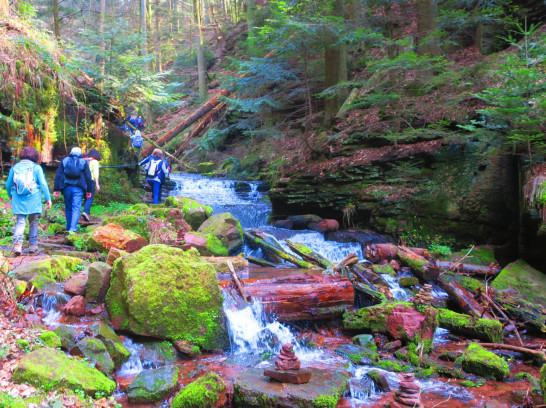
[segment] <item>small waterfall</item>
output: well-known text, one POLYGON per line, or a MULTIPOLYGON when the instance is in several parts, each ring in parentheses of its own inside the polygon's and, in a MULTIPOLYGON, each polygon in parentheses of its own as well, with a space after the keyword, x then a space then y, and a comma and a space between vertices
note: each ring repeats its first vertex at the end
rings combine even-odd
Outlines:
POLYGON ((48 292, 41 295, 40 305, 46 314, 42 320, 45 325, 49 327, 55 325, 59 319, 62 315, 61 308, 68 303, 72 296, 63 293, 57 292, 48 292))
POLYGON ((143 371, 144 367, 143 363, 140 357, 140 353, 144 346, 141 344, 135 343, 131 338, 125 337, 123 344, 131 353, 131 355, 127 362, 122 365, 116 374, 118 376, 127 376, 136 375, 143 371))
POLYGON ((397 279, 388 274, 380 274, 387 283, 390 291, 393 296, 396 300, 405 301, 409 301, 411 297, 409 291, 399 286, 397 279))

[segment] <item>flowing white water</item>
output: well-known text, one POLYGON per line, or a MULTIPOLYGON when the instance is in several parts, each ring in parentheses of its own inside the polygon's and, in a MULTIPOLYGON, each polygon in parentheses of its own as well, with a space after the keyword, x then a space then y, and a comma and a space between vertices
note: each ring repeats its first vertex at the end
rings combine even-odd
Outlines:
POLYGON ((58 292, 51 292, 42 294, 41 299, 41 307, 46 314, 42 320, 45 325, 49 327, 55 326, 62 315, 61 308, 66 305, 71 298, 69 295, 58 292))
POLYGON ((131 338, 125 337, 123 344, 131 353, 131 355, 127 362, 122 365, 116 374, 118 376, 124 376, 135 375, 141 372, 144 368, 143 363, 140 357, 140 352, 143 348, 143 344, 135 343, 131 338))
POLYGON ((409 291, 399 286, 397 279, 388 274, 380 274, 387 283, 390 291, 393 296, 396 300, 405 301, 409 301, 411 296, 409 291))

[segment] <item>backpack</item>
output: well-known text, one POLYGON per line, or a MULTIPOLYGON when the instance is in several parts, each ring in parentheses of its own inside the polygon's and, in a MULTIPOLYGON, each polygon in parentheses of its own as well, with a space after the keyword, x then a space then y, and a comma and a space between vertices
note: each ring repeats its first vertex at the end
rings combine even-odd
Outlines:
POLYGON ((136 134, 133 139, 132 147, 133 146, 135 148, 141 148, 143 143, 143 138, 140 134, 136 134))
POLYGON ((28 195, 32 194, 37 185, 34 174, 34 166, 30 167, 16 165, 13 168, 13 181, 18 195, 28 195))
POLYGON ((68 156, 70 157, 65 158, 62 163, 64 168, 65 183, 72 184, 78 184, 80 178, 83 173, 84 166, 86 161, 78 157, 68 156))
POLYGON ((138 129, 142 129, 144 127, 143 125, 143 121, 142 117, 138 116, 136 122, 137 122, 136 124, 138 129))
POLYGON ((154 178, 158 176, 161 170, 162 160, 160 159, 152 159, 147 169, 147 177, 150 178, 154 178))

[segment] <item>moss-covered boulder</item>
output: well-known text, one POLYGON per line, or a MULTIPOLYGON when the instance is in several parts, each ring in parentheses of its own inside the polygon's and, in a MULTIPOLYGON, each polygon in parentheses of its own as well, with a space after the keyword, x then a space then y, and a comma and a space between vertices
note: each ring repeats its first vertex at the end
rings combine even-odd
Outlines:
POLYGON ((61 345, 61 340, 59 336, 54 332, 50 331, 44 331, 46 332, 42 332, 39 336, 40 341, 46 346, 52 348, 60 348, 62 344, 61 345))
POLYGON ((195 248, 202 256, 228 256, 228 248, 223 244, 221 240, 214 235, 194 232, 188 232, 183 235, 184 243, 182 246, 183 249, 195 248))
POLYGON ((405 302, 395 302, 391 303, 386 303, 364 308, 354 311, 346 311, 343 317, 343 324, 345 329, 367 332, 380 332, 390 334, 393 338, 411 342, 419 340, 431 340, 438 325, 436 315, 436 311, 432 308, 428 307, 421 311, 414 308, 412 304, 405 302))
POLYGON ((461 366, 465 372, 474 374, 488 378, 495 379, 501 381, 505 380, 510 374, 510 369, 508 363, 502 358, 484 348, 476 343, 471 343, 463 354, 461 366))
POLYGON ((531 266, 523 260, 520 259, 507 265, 492 282, 491 287, 496 290, 494 299, 498 302, 512 314, 518 317, 536 330, 546 334, 546 290, 546 275, 531 266))
POLYGON ((184 218, 191 226, 193 230, 197 230, 202 223, 212 215, 213 211, 211 207, 204 205, 193 199, 182 197, 167 197, 164 204, 167 207, 179 208, 184 214, 184 218))
POLYGON ((106 225, 96 228, 87 240, 87 246, 90 250, 94 250, 100 252, 108 252, 110 248, 114 247, 131 253, 137 251, 148 244, 147 240, 138 234, 128 230, 116 224, 106 224, 106 225))
POLYGON ((60 282, 64 282, 74 273, 76 266, 85 265, 84 261, 78 258, 66 256, 55 256, 22 263, 13 269, 14 276, 18 279, 23 280, 33 285, 37 288, 43 288, 47 283, 60 282))
POLYGON ((102 322, 96 322, 89 326, 88 331, 96 338, 102 341, 114 363, 115 367, 119 367, 129 359, 132 353, 125 347, 117 334, 108 326, 102 322))
POLYGON ((12 380, 16 383, 25 383, 48 390, 56 389, 82 390, 88 395, 93 396, 97 393, 103 393, 108 396, 116 389, 116 383, 105 376, 104 374, 80 360, 68 357, 61 351, 49 348, 40 348, 22 356, 20 361, 13 374, 12 380))
POLYGON ((500 343, 503 338, 503 326, 499 321, 487 319, 480 319, 467 315, 458 313, 445 309, 437 309, 438 323, 440 327, 450 330, 455 334, 460 335, 474 339, 478 339, 494 343, 500 343))
POLYGON ((176 395, 171 404, 171 408, 212 408, 224 406, 226 399, 226 386, 223 380, 215 373, 208 373, 189 384, 176 395))
POLYGON ((86 301, 100 303, 104 302, 105 297, 110 283, 110 278, 112 267, 104 262, 94 262, 89 265, 86 287, 85 296, 86 301))
POLYGON ((130 402, 134 403, 155 402, 164 399, 174 392, 177 386, 178 376, 179 370, 177 366, 167 366, 157 369, 148 369, 140 372, 127 389, 127 394, 130 402))
POLYGON ((113 268, 110 287, 106 300, 108 311, 115 330, 126 330, 136 334, 174 340, 186 340, 203 349, 211 350, 224 348, 228 344, 222 306, 223 300, 214 267, 202 259, 196 250, 192 249, 187 251, 163 245, 149 245, 135 253, 124 256, 116 261, 113 268))
POLYGON ((197 230, 198 233, 211 234, 217 237, 227 249, 228 253, 232 253, 242 246, 244 240, 242 227, 239 221, 229 213, 222 213, 213 215, 204 222, 197 230))
POLYGON ((75 344, 71 349, 70 354, 84 358, 90 363, 94 364, 97 369, 108 376, 112 375, 114 368, 114 363, 104 344, 101 340, 94 338, 84 338, 75 344))
POLYGON ((80 340, 84 336, 82 332, 75 327, 66 325, 62 325, 57 328, 54 332, 60 339, 61 343, 61 348, 67 351, 69 351, 79 338, 80 340))
POLYGON ((358 365, 364 364, 367 365, 371 365, 373 361, 378 361, 378 355, 376 351, 363 347, 356 345, 350 344, 346 344, 339 347, 334 352, 350 360, 353 364, 358 365))
POLYGON ((122 227, 127 230, 131 231, 141 236, 149 241, 150 237, 147 221, 148 217, 147 216, 128 214, 130 215, 123 215, 117 216, 107 217, 103 220, 102 225, 105 226, 109 224, 115 224, 122 227))
POLYGON ((205 174, 213 172, 216 168, 216 166, 214 162, 202 162, 197 165, 197 169, 198 173, 203 174, 205 174))

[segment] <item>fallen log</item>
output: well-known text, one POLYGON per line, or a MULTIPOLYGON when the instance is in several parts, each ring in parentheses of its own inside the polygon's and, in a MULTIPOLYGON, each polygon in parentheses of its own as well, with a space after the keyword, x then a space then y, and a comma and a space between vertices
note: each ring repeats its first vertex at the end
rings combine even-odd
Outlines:
POLYGON ((434 261, 429 260, 413 251, 410 248, 399 246, 397 253, 398 258, 407 266, 411 268, 412 272, 422 281, 427 282, 432 281, 437 279, 439 275, 439 270, 434 261))
POLYGON ((230 273, 235 284, 238 290, 240 295, 245 302, 247 302, 251 301, 251 298, 246 295, 242 284, 234 269, 234 268, 230 260, 228 260, 227 263, 230 273))
POLYGON ((525 347, 515 346, 506 344, 490 343, 476 343, 483 347, 490 348, 494 348, 515 351, 520 352, 524 354, 530 355, 538 359, 542 364, 546 363, 546 353, 541 350, 533 350, 529 348, 525 347))
MULTIPOLYGON (((265 312, 275 315, 278 321, 283 322, 295 321, 328 319, 342 316, 344 312, 353 308, 354 291, 352 283, 347 278, 334 277, 326 275, 313 275, 302 274, 294 276, 251 281, 244 279, 246 295, 261 302, 265 312)), ((221 281, 222 286, 227 285, 229 281, 221 281)))
MULTIPOLYGON (((202 117, 220 103, 220 96, 226 96, 230 93, 227 89, 223 89, 190 115, 179 123, 165 135, 155 141, 155 144, 160 147, 163 146, 202 117)), ((150 155, 154 148, 152 145, 142 151, 141 156, 146 157, 150 155)))
POLYGON ((316 266, 309 262, 301 260, 290 254, 284 251, 280 246, 272 245, 266 242, 266 240, 255 233, 249 232, 248 231, 244 233, 245 238, 247 238, 256 244, 263 249, 271 252, 283 259, 301 268, 308 269, 312 269, 316 266))
MULTIPOLYGON (((367 246, 364 250, 364 255, 366 259, 373 263, 380 263, 384 261, 389 261, 397 258, 398 252, 402 247, 396 245, 391 243, 382 243, 380 244, 372 244, 367 246)), ((420 256, 425 258, 429 258, 430 254, 428 250, 423 248, 418 248, 410 247, 409 250, 420 256)))
POLYGON ((285 240, 288 245, 292 251, 299 255, 305 260, 313 264, 325 269, 336 266, 335 264, 321 255, 317 253, 307 246, 303 244, 290 241, 291 240, 285 240))
POLYGON ((494 276, 498 275, 501 269, 497 264, 492 264, 488 266, 467 264, 456 262, 440 261, 436 261, 436 265, 441 268, 445 268, 457 272, 471 275, 488 276, 494 276))
POLYGON ((495 343, 502 341, 503 337, 503 327, 501 323, 495 320, 476 318, 464 314, 460 314, 447 309, 437 309, 438 323, 440 327, 450 330, 452 333, 472 339, 478 339, 495 343))
POLYGON ((244 259, 246 259, 251 263, 261 266, 265 267, 269 267, 276 268, 276 264, 273 263, 262 259, 251 256, 248 256, 244 259))
POLYGON ((492 317, 482 306, 479 302, 476 301, 473 295, 456 282, 448 283, 439 278, 437 281, 441 288, 449 295, 451 300, 455 302, 460 309, 465 313, 476 318, 482 318, 491 319, 492 317))

